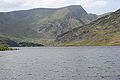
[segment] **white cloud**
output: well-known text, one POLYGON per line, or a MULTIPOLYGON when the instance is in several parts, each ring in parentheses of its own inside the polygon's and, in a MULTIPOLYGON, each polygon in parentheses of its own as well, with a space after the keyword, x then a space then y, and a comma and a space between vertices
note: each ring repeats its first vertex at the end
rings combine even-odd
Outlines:
POLYGON ((27 1, 27 0, 26 1, 24 4, 24 6, 38 7, 57 7, 62 6, 68 3, 69 4, 69 2, 68 2, 69 0, 58 0, 60 1, 56 0, 31 0, 27 1))
POLYGON ((0 9, 5 9, 14 8, 17 7, 15 8, 22 7, 23 2, 20 0, 0 0, 0 9))
POLYGON ((4 11, 5 10, 9 10, 22 9, 31 8, 44 7, 48 7, 52 8, 65 6, 70 5, 76 5, 74 4, 78 5, 82 5, 84 8, 88 8, 99 7, 97 6, 101 7, 105 6, 107 4, 106 0, 0 0, 0 9, 4 11))
POLYGON ((99 7, 103 7, 107 5, 107 1, 103 0, 82 0, 78 2, 75 4, 79 4, 86 8, 90 8, 99 7))

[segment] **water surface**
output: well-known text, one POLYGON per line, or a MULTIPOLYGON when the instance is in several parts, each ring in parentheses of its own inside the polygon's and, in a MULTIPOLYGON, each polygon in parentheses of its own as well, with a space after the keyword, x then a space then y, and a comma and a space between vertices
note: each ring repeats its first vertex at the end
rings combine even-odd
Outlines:
POLYGON ((0 51, 0 80, 120 80, 120 47, 116 46, 112 47, 50 47, 26 48, 20 48, 20 50, 14 51, 0 51))

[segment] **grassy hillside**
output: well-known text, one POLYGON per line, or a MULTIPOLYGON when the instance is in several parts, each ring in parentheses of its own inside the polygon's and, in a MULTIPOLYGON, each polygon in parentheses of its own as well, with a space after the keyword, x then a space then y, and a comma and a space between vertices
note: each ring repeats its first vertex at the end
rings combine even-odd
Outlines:
POLYGON ((62 34, 57 37, 55 41, 57 43, 52 44, 55 46, 113 46, 120 45, 120 10, 119 10, 115 12, 111 14, 110 14, 98 19, 98 20, 95 21, 90 23, 90 24, 85 25, 78 28, 76 28, 72 30, 62 34))
POLYGON ((37 25, 39 33, 43 34, 42 33, 44 34, 42 35, 46 37, 44 38, 51 38, 49 37, 56 38, 57 35, 61 34, 70 30, 74 28, 76 28, 80 26, 88 23, 97 19, 97 15, 92 14, 88 14, 81 6, 77 6, 73 5, 75 6, 70 6, 58 9, 58 10, 51 15, 39 20, 37 23, 37 25))
POLYGON ((55 39, 56 36, 67 31, 79 26, 87 23, 96 19, 97 17, 97 16, 92 14, 88 14, 81 6, 73 5, 74 6, 69 6, 61 8, 51 8, 53 9, 47 8, 39 8, 27 10, 17 11, 10 12, 0 13, 0 35, 3 35, 11 38, 14 37, 22 39, 30 38, 35 39, 35 38, 42 39, 55 39))
MULTIPOLYGON (((6 36, 2 37, 4 36, 0 37, 0 43, 1 49, 11 47, 26 47, 24 46, 29 47, 33 47, 31 46, 35 47, 40 46, 45 46, 43 44, 39 44, 43 42, 31 41, 27 39, 26 41, 21 39, 14 38, 14 40, 12 37, 12 40, 9 38, 4 37, 6 36), (3 45, 4 45, 4 46, 3 47, 3 45)), ((47 42, 46 41, 46 43, 47 43, 47 42)))

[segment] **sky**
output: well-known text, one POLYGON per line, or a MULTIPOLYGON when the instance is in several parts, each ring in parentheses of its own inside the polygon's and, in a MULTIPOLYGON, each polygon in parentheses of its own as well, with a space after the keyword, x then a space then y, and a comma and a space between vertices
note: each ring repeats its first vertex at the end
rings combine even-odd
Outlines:
POLYGON ((0 0, 0 12, 7 12, 17 10, 23 10, 35 8, 56 8, 72 5, 81 5, 88 13, 101 14, 109 12, 111 12, 115 11, 120 8, 120 0, 0 0))

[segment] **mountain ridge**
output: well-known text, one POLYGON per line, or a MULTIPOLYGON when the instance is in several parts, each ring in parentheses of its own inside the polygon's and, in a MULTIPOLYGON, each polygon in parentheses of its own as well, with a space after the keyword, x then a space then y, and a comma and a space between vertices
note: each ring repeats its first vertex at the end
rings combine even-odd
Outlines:
POLYGON ((74 28, 74 29, 60 35, 56 38, 56 44, 53 45, 59 45, 64 46, 62 45, 66 46, 64 45, 69 46, 105 46, 120 45, 120 9, 110 14, 96 20, 90 23, 80 27, 76 28, 74 28))
POLYGON ((83 25, 97 19, 97 15, 89 15, 81 6, 77 5, 78 6, 74 5, 73 6, 69 6, 60 8, 55 8, 49 9, 51 8, 39 8, 27 10, 18 11, 14 11, 10 12, 0 13, 0 34, 8 37, 25 38, 40 38, 55 39, 56 36, 62 33, 70 30, 74 28, 74 27, 78 27, 79 25, 83 25), (82 17, 84 15, 86 16, 82 17), (67 14, 64 14, 65 13, 67 14), (81 13, 81 16, 80 15, 81 13), (46 20, 48 21, 45 21, 46 20), (40 23, 41 22, 43 23, 40 23))

